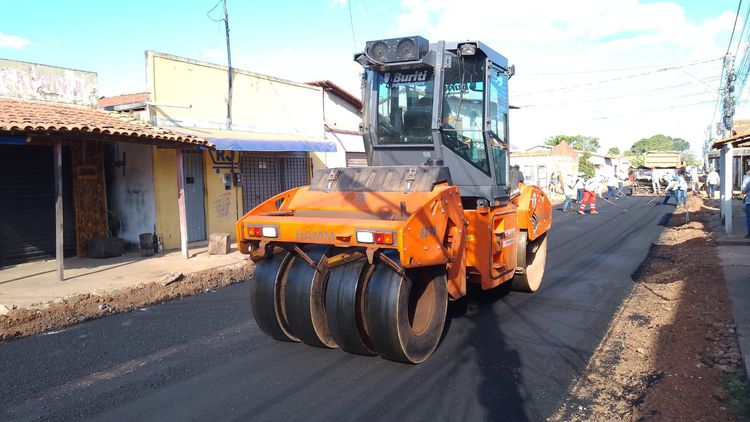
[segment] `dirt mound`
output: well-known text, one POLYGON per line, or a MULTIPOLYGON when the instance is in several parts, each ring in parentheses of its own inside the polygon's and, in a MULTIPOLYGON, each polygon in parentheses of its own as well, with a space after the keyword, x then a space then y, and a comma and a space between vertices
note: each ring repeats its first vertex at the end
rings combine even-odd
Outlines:
POLYGON ((573 385, 570 398, 551 420, 605 421, 618 420, 736 420, 736 413, 745 412, 729 405, 732 399, 726 385, 741 375, 742 369, 725 281, 713 238, 706 229, 707 218, 700 198, 692 196, 688 199, 690 214, 687 220, 684 210, 677 210, 671 217, 663 233, 652 247, 646 260, 633 276, 635 284, 633 291, 615 316, 606 335, 590 361, 586 371, 573 385))
POLYGON ((220 288, 249 279, 252 275, 254 266, 251 262, 190 274, 167 285, 157 282, 139 285, 135 287, 121 289, 102 294, 81 294, 45 304, 43 309, 16 309, 4 316, 0 316, 0 341, 56 330, 91 319, 146 306, 165 302, 220 288))

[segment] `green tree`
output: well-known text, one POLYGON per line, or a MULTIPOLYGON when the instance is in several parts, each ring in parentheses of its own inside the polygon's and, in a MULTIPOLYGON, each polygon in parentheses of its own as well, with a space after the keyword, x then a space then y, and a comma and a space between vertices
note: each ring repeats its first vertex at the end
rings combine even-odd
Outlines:
POLYGON ((579 161, 579 172, 583 173, 587 179, 593 177, 595 174, 595 168, 593 164, 589 159, 591 156, 591 152, 586 151, 580 156, 579 161))
POLYGON ((644 159, 643 156, 627 155, 626 154, 624 158, 630 161, 632 169, 633 168, 637 168, 642 167, 644 163, 644 159))
POLYGON ((703 162, 700 158, 690 151, 685 151, 687 152, 683 152, 683 160, 685 164, 686 165, 691 166, 702 166, 703 162))
POLYGON ((600 147, 599 138, 580 135, 556 135, 547 139, 544 144, 554 146, 564 141, 571 145, 575 149, 583 151, 596 152, 600 147))
POLYGON ((620 151, 618 147, 613 147, 608 150, 606 155, 613 156, 618 156, 620 155, 620 151))
POLYGON ((632 155, 639 156, 649 151, 684 151, 690 148, 689 143, 683 139, 679 138, 672 138, 662 134, 658 134, 647 138, 641 139, 632 145, 629 151, 632 155))
POLYGON ((681 138, 673 138, 674 150, 679 151, 686 151, 691 148, 689 142, 681 138))

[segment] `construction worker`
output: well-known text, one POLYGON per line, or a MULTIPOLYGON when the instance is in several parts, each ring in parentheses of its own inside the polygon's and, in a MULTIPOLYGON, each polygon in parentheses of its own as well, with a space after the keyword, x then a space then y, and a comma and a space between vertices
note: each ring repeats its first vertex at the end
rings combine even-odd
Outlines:
POLYGON ((652 166, 651 171, 651 177, 653 193, 657 196, 659 194, 660 182, 659 178, 656 173, 656 168, 652 166))
POLYGON ((677 206, 679 208, 681 202, 686 210, 687 208, 687 195, 688 185, 683 173, 679 173, 676 177, 677 177, 677 188, 676 192, 677 206))
POLYGON ((570 210, 575 208, 571 207, 572 197, 575 193, 575 185, 577 182, 572 175, 566 175, 564 180, 563 187, 563 191, 565 198, 562 209, 562 212, 565 213, 570 210))
POLYGON ((715 194, 718 190, 720 182, 720 177, 718 173, 713 167, 707 177, 706 181, 708 185, 708 191, 709 198, 713 199, 715 194))
POLYGON ((584 174, 579 172, 574 187, 576 191, 577 195, 577 197, 576 202, 580 204, 582 202, 584 194, 585 180, 585 176, 584 174))
POLYGON ((745 237, 750 238, 750 170, 748 170, 744 179, 741 190, 741 194, 745 195, 744 200, 745 211, 746 217, 746 225, 747 233, 745 237))
POLYGON ((596 211, 596 192, 601 188, 602 184, 602 176, 594 176, 586 181, 584 189, 583 199, 581 201, 578 213, 583 216, 586 204, 590 204, 590 214, 598 214, 598 211, 596 211))
POLYGON ((673 195, 676 201, 676 206, 679 207, 682 202, 686 208, 687 206, 687 195, 687 183, 685 179, 682 175, 678 173, 673 176, 668 185, 666 189, 666 194, 663 203, 665 206, 673 195))
POLYGON ((669 181, 666 188, 665 189, 665 196, 663 201, 663 205, 667 205, 670 198, 674 196, 676 200, 676 195, 675 191, 677 187, 677 175, 675 174, 669 181))

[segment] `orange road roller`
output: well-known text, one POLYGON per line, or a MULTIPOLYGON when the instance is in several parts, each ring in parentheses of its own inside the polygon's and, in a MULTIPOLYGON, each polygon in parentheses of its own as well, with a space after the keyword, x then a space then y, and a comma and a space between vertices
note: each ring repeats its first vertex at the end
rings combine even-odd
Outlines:
POLYGON ((363 69, 363 122, 361 126, 369 167, 322 169, 313 174, 310 185, 286 191, 263 202, 242 217, 236 224, 238 247, 257 264, 251 284, 251 308, 257 324, 267 335, 282 341, 301 342, 323 348, 336 348, 362 355, 378 355, 391 360, 410 363, 423 363, 436 349, 444 328, 448 301, 464 297, 468 283, 478 283, 484 291, 509 282, 514 290, 533 292, 540 288, 546 259, 546 234, 551 225, 551 203, 539 187, 524 184, 519 170, 509 164, 508 81, 515 71, 505 57, 478 41, 430 43, 420 36, 368 41, 363 52, 354 56, 363 69))

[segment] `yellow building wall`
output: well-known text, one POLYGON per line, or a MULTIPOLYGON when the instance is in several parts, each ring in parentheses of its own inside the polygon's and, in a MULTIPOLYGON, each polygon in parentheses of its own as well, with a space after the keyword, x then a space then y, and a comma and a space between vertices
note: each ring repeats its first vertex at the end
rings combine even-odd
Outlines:
POLYGON ((154 180, 156 211, 156 232, 161 242, 161 247, 165 249, 174 249, 180 247, 180 239, 178 205, 177 173, 176 162, 176 153, 174 149, 162 149, 157 147, 153 147, 153 158, 154 180))
POLYGON ((231 177, 231 166, 235 165, 235 172, 239 172, 239 152, 221 151, 204 151, 204 175, 206 195, 206 225, 208 237, 212 233, 230 233, 232 240, 236 240, 235 229, 235 223, 242 215, 242 186, 235 186, 234 181, 230 179, 230 187, 228 191, 225 187, 224 175, 231 177))
MULTIPOLYGON (((189 128, 226 129, 227 97, 227 67, 170 55, 147 51, 147 77, 157 125, 178 126, 189 128)), ((320 140, 324 138, 322 88, 239 69, 233 69, 232 121, 234 130, 275 134, 290 134, 297 137, 320 140)))

